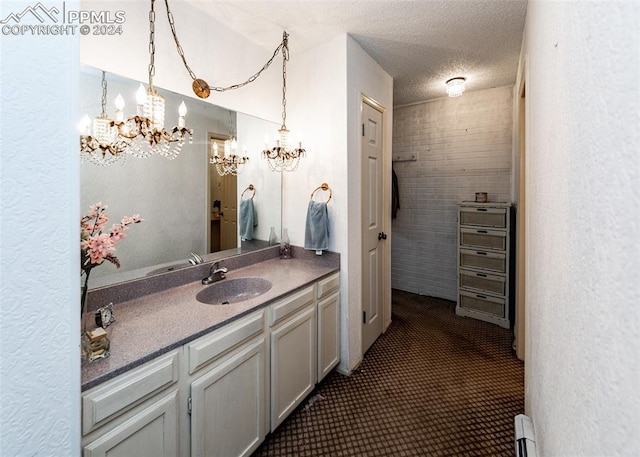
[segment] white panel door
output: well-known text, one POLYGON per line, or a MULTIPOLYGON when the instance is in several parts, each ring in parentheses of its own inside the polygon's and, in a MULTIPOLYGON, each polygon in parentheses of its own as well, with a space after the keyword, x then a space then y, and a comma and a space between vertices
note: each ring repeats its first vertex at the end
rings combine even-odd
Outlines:
POLYGON ((383 285, 382 276, 382 250, 381 245, 386 237, 383 231, 382 216, 383 206, 382 159, 383 155, 382 134, 383 129, 381 112, 363 101, 362 106, 362 229, 363 248, 362 271, 363 280, 362 303, 363 318, 362 339, 362 349, 363 353, 371 346, 382 332, 383 323, 382 308, 383 285))
POLYGON ((237 247, 238 236, 237 215, 237 176, 229 174, 222 177, 222 197, 220 217, 221 217, 221 239, 220 246, 221 250, 233 249, 237 247))

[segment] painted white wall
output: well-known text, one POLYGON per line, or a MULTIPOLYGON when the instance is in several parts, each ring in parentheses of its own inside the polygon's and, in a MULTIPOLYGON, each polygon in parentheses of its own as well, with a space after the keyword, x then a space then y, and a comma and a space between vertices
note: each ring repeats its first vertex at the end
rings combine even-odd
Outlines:
MULTIPOLYGON (((312 191, 325 182, 332 188, 333 196, 328 205, 330 227, 329 250, 341 253, 341 307, 341 366, 349 362, 349 345, 345 338, 350 332, 348 321, 347 282, 346 275, 348 262, 347 247, 348 180, 347 175, 347 58, 346 35, 341 35, 302 53, 296 53, 292 51, 287 69, 287 125, 295 139, 299 134, 307 155, 300 160, 298 169, 294 172, 284 172, 283 177, 283 228, 287 228, 292 245, 304 246, 307 207, 312 191)), ((315 200, 327 199, 327 194, 319 190, 315 200)))
POLYGON ((330 250, 341 253, 341 355, 340 370, 349 372, 361 361, 361 312, 360 181, 360 109, 361 95, 366 94, 389 109, 385 114, 385 149, 391 150, 392 108, 392 78, 367 55, 349 35, 341 35, 300 54, 292 53, 287 72, 287 125, 295 137, 299 131, 308 155, 300 163, 298 171, 283 175, 283 226, 288 228, 292 244, 303 246, 307 206, 311 192, 326 181, 334 193, 328 206, 330 222, 330 250))
POLYGON ((637 455, 640 450, 640 398, 638 394, 640 337, 639 231, 640 227, 640 130, 640 92, 637 85, 640 78, 640 5, 636 2, 550 2, 533 0, 528 4, 523 55, 527 62, 526 98, 527 154, 527 313, 525 375, 526 411, 534 420, 539 455, 626 456, 637 455))
POLYGON ((424 295, 457 300, 457 203, 464 200, 474 201, 476 192, 487 192, 490 202, 510 202, 512 158, 512 87, 501 88, 469 92, 458 98, 443 98, 429 102, 400 107, 394 110, 393 154, 414 154, 417 161, 395 162, 393 165, 399 180, 400 209, 393 223, 392 281, 394 288, 424 295))
MULTIPOLYGON (((0 456, 62 455, 69 456, 78 455, 80 446, 79 264, 78 208, 79 204, 79 164, 77 157, 78 138, 75 130, 78 74, 78 37, 71 35, 50 36, 0 35, 0 151, 0 339, 0 456)), ((5 18, 11 13, 20 13, 33 2, 13 2, 0 3, 0 17, 5 18)), ((66 1, 68 9, 79 9, 76 1, 66 1)))

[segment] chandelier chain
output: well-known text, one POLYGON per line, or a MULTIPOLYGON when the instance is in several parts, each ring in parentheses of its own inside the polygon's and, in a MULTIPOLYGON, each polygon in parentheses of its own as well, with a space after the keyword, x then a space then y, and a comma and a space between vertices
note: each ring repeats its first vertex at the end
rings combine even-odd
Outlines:
POLYGON ((282 115, 282 129, 286 129, 286 63, 289 59, 288 44, 288 34, 284 31, 283 38, 282 46, 283 66, 283 72, 282 101, 283 112, 282 115))
POLYGON ((150 60, 148 69, 149 83, 149 90, 153 90, 153 77, 155 74, 155 11, 154 6, 155 0, 151 0, 151 6, 149 14, 150 29, 149 46, 150 60))
MULTIPOLYGON (((207 84, 208 89, 218 92, 222 92, 239 89, 255 81, 271 64, 282 48, 283 55, 287 46, 286 41, 286 36, 288 36, 285 31, 283 40, 279 46, 275 50, 271 57, 263 66, 263 67, 243 82, 230 85, 225 87, 211 86, 207 84)), ((174 41, 176 45, 177 51, 182 60, 184 65, 190 76, 194 81, 198 79, 196 75, 187 63, 186 57, 177 35, 174 18, 169 6, 168 0, 165 0, 168 21, 170 26, 174 41)), ((288 50, 287 52, 287 60, 288 58, 288 50)))
POLYGON ((168 0, 165 0, 165 3, 167 11, 167 15, 172 34, 177 48, 178 53, 182 60, 184 65, 190 76, 193 80, 197 79, 195 74, 187 63, 184 51, 178 39, 175 27, 174 17, 170 9, 168 4, 168 0))
POLYGON ((106 118, 107 116, 106 112, 107 94, 107 84, 105 71, 102 71, 102 78, 101 83, 102 87, 101 108, 102 108, 101 117, 102 117, 106 118))

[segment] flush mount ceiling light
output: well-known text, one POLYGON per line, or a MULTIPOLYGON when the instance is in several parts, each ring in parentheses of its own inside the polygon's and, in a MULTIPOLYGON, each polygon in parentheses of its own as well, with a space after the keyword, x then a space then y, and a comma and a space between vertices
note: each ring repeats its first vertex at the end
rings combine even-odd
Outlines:
POLYGON ((300 141, 297 147, 291 147, 290 142, 290 132, 286 126, 286 63, 289 59, 288 40, 288 35, 286 31, 283 34, 282 48, 283 64, 283 69, 282 104, 283 108, 282 119, 282 125, 278 132, 275 146, 270 149, 266 143, 263 152, 263 156, 267 159, 270 169, 277 172, 286 171, 295 171, 299 163, 299 159, 305 155, 305 152, 300 141))
POLYGON ((150 30, 149 47, 148 86, 146 91, 141 83, 136 95, 136 115, 124 119, 124 101, 121 96, 116 99, 116 120, 111 123, 117 128, 119 136, 126 140, 126 152, 137 157, 147 157, 151 155, 160 155, 173 160, 180 152, 187 136, 192 142, 193 131, 185 126, 185 118, 187 111, 186 106, 183 101, 179 108, 178 126, 174 127, 169 131, 164 130, 165 100, 156 90, 153 84, 153 77, 155 73, 155 13, 154 6, 155 0, 151 0, 151 6, 149 16, 150 30))
POLYGON ((449 97, 457 97, 461 95, 465 90, 465 86, 466 78, 462 77, 455 77, 446 81, 447 93, 449 97))

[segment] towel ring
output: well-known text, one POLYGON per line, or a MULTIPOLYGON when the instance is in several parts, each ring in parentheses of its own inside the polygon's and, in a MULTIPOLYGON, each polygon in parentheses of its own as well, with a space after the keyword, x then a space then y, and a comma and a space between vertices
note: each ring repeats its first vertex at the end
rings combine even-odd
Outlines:
POLYGON ((252 191, 253 193, 250 198, 251 199, 253 199, 255 195, 255 188, 253 184, 251 184, 242 192, 241 197, 242 200, 244 196, 244 194, 248 191, 252 191))
POLYGON ((314 195, 318 190, 329 191, 329 197, 326 202, 327 203, 331 200, 332 196, 332 191, 328 184, 326 183, 322 183, 321 186, 317 187, 311 194, 311 199, 313 199, 314 195))

